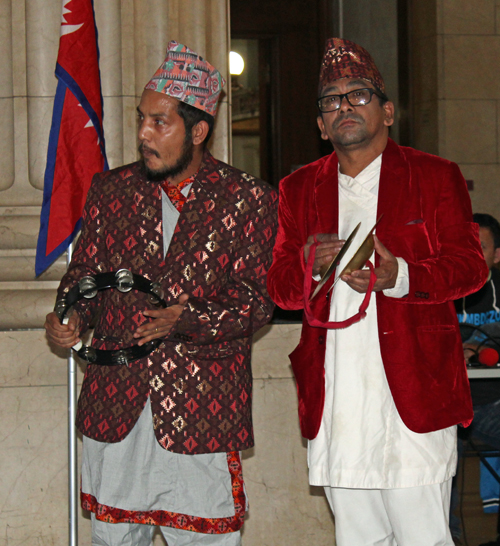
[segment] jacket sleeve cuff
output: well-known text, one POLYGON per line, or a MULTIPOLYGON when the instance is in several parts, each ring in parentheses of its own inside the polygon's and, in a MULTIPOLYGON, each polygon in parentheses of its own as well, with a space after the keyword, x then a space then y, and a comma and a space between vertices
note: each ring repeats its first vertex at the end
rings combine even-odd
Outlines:
POLYGON ((398 265, 398 274, 395 286, 392 288, 383 290, 383 294, 388 297, 396 298, 400 298, 408 296, 409 291, 409 279, 408 264, 403 258, 397 257, 398 265))

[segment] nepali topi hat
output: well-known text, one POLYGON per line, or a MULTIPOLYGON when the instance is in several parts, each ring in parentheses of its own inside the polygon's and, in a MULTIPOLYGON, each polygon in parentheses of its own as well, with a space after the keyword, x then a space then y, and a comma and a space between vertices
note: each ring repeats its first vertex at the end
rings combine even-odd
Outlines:
POLYGON ((326 41, 325 50, 320 69, 319 88, 320 92, 328 84, 336 80, 346 78, 357 78, 365 80, 373 84, 374 87, 385 93, 385 85, 383 79, 370 54, 362 47, 353 42, 346 39, 336 38, 331 38, 326 41))
POLYGON ((217 109, 218 99, 225 82, 219 71, 199 55, 186 46, 175 41, 171 41, 168 45, 166 53, 166 58, 148 83, 144 88, 165 94, 206 112, 215 117, 217 109))

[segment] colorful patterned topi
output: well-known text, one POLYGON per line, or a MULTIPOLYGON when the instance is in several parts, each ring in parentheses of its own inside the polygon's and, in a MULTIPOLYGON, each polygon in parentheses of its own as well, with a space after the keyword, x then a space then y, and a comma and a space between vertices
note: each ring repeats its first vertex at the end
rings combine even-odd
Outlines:
POLYGON ((335 80, 346 78, 359 78, 372 83, 374 87, 385 93, 385 85, 383 79, 370 54, 362 47, 349 40, 338 38, 330 38, 326 43, 324 54, 320 69, 319 87, 320 93, 323 88, 335 80))
POLYGON ((215 117, 217 109, 217 104, 219 96, 225 81, 218 70, 189 48, 175 41, 171 41, 168 46, 165 59, 145 88, 154 91, 161 92, 206 112, 215 117))

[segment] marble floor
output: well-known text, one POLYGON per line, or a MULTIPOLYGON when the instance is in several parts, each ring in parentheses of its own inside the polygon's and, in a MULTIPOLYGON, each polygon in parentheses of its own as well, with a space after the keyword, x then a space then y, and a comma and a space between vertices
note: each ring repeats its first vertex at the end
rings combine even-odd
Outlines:
POLYGON ((463 528, 466 530, 462 537, 462 544, 465 546, 476 546, 496 539, 496 524, 497 518, 496 514, 485 514, 482 508, 481 499, 479 495, 479 460, 475 457, 468 457, 465 461, 464 472, 460 474, 459 484, 462 497, 462 504, 463 528))

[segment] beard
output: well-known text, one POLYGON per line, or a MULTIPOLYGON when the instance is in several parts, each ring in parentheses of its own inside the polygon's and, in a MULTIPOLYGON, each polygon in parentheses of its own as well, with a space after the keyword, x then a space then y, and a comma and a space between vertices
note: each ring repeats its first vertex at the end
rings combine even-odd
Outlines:
MULTIPOLYGON (((169 166, 164 166, 163 168, 154 170, 148 167, 142 156, 141 159, 142 168, 148 181, 153 182, 160 182, 178 175, 187 169, 193 158, 194 150, 194 145, 190 134, 186 134, 182 147, 180 156, 174 164, 169 166)), ((139 147, 139 152, 142 153, 145 148, 151 153, 159 157, 158 152, 146 147, 142 142, 139 147)))
POLYGON ((367 133, 365 122, 363 118, 355 113, 351 113, 338 118, 333 122, 332 127, 336 134, 332 140, 333 143, 344 147, 352 145, 359 144, 365 140, 367 133), (343 133, 338 131, 340 124, 347 119, 351 119, 357 122, 356 129, 343 133))

